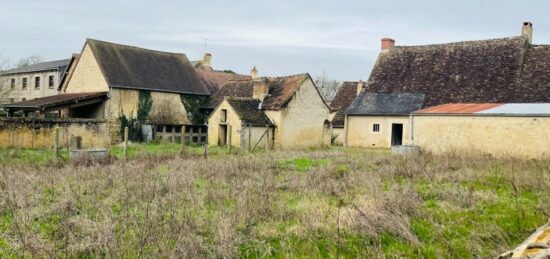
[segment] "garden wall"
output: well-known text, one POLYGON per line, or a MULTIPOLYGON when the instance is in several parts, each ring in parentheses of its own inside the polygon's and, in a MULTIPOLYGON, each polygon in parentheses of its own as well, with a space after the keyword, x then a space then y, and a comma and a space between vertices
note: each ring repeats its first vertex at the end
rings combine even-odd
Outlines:
POLYGON ((55 136, 55 128, 59 127, 59 141, 61 147, 67 147, 71 137, 76 136, 82 137, 82 148, 86 149, 95 148, 105 148, 109 146, 111 142, 108 132, 107 124, 105 120, 86 119, 59 119, 37 118, 0 118, 0 148, 14 147, 29 148, 49 148, 53 147, 55 136))

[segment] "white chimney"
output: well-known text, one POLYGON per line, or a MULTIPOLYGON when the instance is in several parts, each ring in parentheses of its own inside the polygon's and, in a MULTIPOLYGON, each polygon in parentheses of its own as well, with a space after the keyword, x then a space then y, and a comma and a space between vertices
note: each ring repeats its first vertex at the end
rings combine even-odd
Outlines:
POLYGON ((256 79, 257 78, 257 74, 258 72, 255 66, 254 66, 250 73, 250 74, 252 78, 252 79, 256 79))
POLYGON ((533 26, 531 22, 524 22, 522 28, 522 34, 521 36, 525 38, 529 44, 532 44, 533 30, 533 26))

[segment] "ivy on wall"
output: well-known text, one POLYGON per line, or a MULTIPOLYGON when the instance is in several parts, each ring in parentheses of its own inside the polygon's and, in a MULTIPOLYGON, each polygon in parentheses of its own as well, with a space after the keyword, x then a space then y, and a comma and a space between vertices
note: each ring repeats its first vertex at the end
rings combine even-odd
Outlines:
POLYGON ((208 103, 209 105, 210 97, 208 96, 194 95, 180 94, 181 100, 187 112, 188 117, 192 124, 204 124, 207 118, 208 114, 201 110, 201 108, 207 107, 208 103))
POLYGON ((137 120, 142 123, 144 123, 147 119, 151 110, 152 106, 152 102, 151 95, 150 91, 140 90, 139 93, 138 97, 139 103, 138 102, 137 120))
POLYGON ((145 123, 148 118, 150 112, 152 107, 152 102, 151 95, 150 91, 139 90, 138 99, 138 103, 137 118, 127 118, 123 112, 119 118, 120 126, 120 133, 121 139, 124 139, 124 131, 125 127, 128 127, 128 139, 131 141, 139 142, 143 141, 143 137, 141 129, 141 125, 145 123))

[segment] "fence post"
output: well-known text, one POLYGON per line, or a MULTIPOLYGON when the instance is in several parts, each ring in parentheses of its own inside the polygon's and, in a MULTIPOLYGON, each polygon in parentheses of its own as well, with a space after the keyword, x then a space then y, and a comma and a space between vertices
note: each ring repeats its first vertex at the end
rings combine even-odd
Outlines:
POLYGON ((124 139, 123 152, 123 156, 125 162, 127 159, 128 140, 128 127, 125 127, 124 130, 124 139))
POLYGON ((208 144, 204 144, 204 158, 207 159, 208 157, 208 144))
POLYGON ((54 149, 56 162, 57 160, 58 162, 60 154, 59 153, 59 128, 57 125, 55 128, 54 145, 54 149))
POLYGON ((185 142, 186 126, 184 125, 182 125, 181 132, 181 153, 184 153, 185 149, 185 142))

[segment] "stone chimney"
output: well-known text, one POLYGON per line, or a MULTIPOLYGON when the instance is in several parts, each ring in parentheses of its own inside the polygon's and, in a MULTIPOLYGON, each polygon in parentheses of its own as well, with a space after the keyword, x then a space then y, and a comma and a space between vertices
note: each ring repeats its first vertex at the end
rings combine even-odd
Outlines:
POLYGON ((382 38, 381 41, 381 49, 382 51, 386 51, 395 46, 395 40, 390 38, 382 38))
POLYGON ((253 98, 258 100, 263 101, 268 94, 269 92, 268 82, 267 78, 263 77, 265 78, 254 78, 253 81, 253 98))
POLYGON ((256 79, 257 78, 257 74, 258 72, 255 66, 254 66, 250 73, 250 75, 252 79, 256 79))
POLYGON ((357 85, 357 95, 356 93, 357 97, 362 90, 364 85, 364 84, 362 80, 359 80, 359 81, 357 85))
POLYGON ((212 70, 212 63, 211 65, 212 59, 212 55, 209 53, 205 53, 205 54, 201 63, 201 68, 206 69, 212 70))
POLYGON ((533 26, 531 22, 524 22, 522 28, 522 34, 521 36, 525 38, 529 44, 532 44, 532 42, 533 26))

